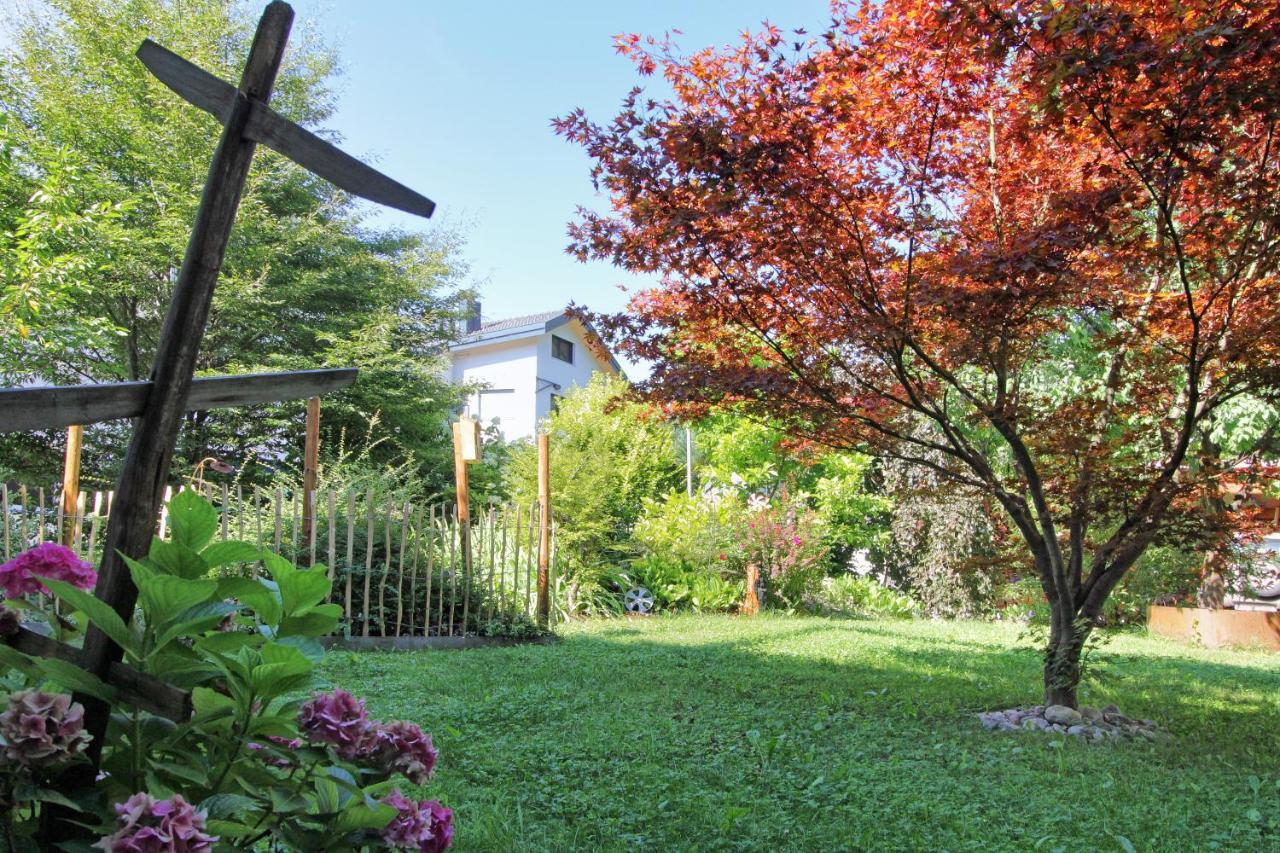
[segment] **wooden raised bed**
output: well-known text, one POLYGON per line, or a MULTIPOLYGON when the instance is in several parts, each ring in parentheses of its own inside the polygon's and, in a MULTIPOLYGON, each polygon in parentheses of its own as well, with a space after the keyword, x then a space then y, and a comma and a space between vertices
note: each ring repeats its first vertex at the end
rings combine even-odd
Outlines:
POLYGON ((1149 611, 1148 628, 1155 633, 1173 638, 1195 640, 1209 647, 1244 645, 1257 645, 1280 652, 1280 611, 1213 609, 1187 607, 1150 606, 1149 611))

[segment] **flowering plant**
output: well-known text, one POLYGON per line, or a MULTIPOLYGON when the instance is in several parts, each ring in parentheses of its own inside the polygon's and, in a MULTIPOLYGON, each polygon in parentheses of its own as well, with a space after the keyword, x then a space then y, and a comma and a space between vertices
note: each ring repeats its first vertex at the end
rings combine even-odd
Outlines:
POLYGON ((813 511, 784 505, 766 507, 751 514, 746 521, 743 545, 747 561, 757 567, 765 581, 769 596, 788 606, 798 606, 807 593, 812 592, 821 581, 829 553, 819 521, 813 511))
POLYGON ((39 818, 50 804, 75 812, 78 824, 98 827, 97 850, 130 853, 161 850, 188 853, 260 847, 314 851, 362 849, 445 850, 453 840, 452 812, 436 801, 414 801, 393 789, 396 776, 418 785, 428 782, 438 756, 430 736, 413 723, 370 721, 362 701, 343 691, 315 692, 315 666, 325 653, 317 639, 335 630, 341 608, 328 602, 331 584, 324 566, 301 570, 278 556, 241 542, 210 542, 220 523, 215 508, 192 492, 182 492, 169 503, 170 539, 154 541, 146 559, 126 561, 140 597, 134 617, 126 621, 87 591, 94 571, 60 546, 41 546, 0 567, 0 585, 31 622, 43 618, 62 639, 74 642, 90 621, 122 647, 127 666, 191 693, 192 716, 174 721, 124 703, 112 687, 66 661, 26 655, 0 642, 0 664, 8 668, 0 683, 8 692, 0 718, 0 814, 9 849, 23 849, 38 840, 39 818), (83 725, 84 709, 68 694, 74 690, 110 703, 114 713, 103 740, 99 777, 74 785, 59 773, 82 756, 90 738, 83 725), (41 590, 55 595, 60 613, 43 612, 22 597, 41 590))

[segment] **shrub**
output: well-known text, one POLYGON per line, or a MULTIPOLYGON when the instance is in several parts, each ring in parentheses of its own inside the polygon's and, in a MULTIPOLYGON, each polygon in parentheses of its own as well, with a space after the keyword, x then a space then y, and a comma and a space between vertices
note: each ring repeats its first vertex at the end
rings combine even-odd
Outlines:
POLYGON ((735 493, 725 490, 707 489, 690 497, 683 492, 671 492, 660 500, 646 499, 642 515, 633 530, 633 539, 644 551, 668 563, 740 575, 749 556, 743 540, 746 529, 746 506, 735 493))
POLYGON ((742 580, 727 578, 713 567, 697 567, 651 554, 635 560, 630 570, 619 576, 619 589, 642 585, 653 593, 656 608, 669 610, 688 609, 698 612, 724 612, 734 610, 742 601, 744 589, 742 580))
POLYGON ((824 615, 899 618, 911 618, 921 611, 920 605, 908 596, 885 586, 872 579, 846 573, 839 576, 822 579, 819 589, 805 601, 808 608, 824 615))
POLYGON ((361 701, 343 692, 307 694, 315 685, 315 666, 325 654, 317 639, 334 631, 340 608, 326 602, 331 589, 324 566, 302 571, 279 556, 240 542, 209 543, 219 523, 215 508, 189 491, 169 502, 171 539, 155 540, 146 559, 126 561, 139 594, 139 609, 128 623, 84 589, 78 572, 72 582, 41 576, 60 606, 59 616, 21 600, 10 600, 62 642, 78 641, 87 622, 94 623, 123 648, 127 665, 191 693, 194 716, 176 723, 120 702, 114 691, 89 674, 60 660, 32 657, 0 644, 0 658, 8 668, 6 706, 23 717, 23 730, 57 731, 57 738, 5 739, 20 757, 0 768, 5 825, 19 848, 28 849, 44 809, 52 803, 76 811, 79 822, 98 831, 105 849, 208 850, 215 840, 235 849, 343 850, 392 847, 407 833, 441 851, 452 838, 452 814, 435 802, 411 802, 396 792, 384 796, 397 776, 422 785, 437 759, 429 737, 412 723, 370 721, 361 701), (102 744, 102 776, 78 788, 54 782, 54 775, 64 764, 83 760, 82 709, 65 694, 74 689, 112 704, 113 713, 102 744), (265 577, 221 573, 232 565, 261 565, 265 577))
POLYGON ((827 565, 829 550, 816 514, 811 511, 787 506, 766 506, 751 514, 746 521, 743 542, 747 563, 758 567, 770 599, 787 607, 797 607, 815 590, 821 581, 827 565))

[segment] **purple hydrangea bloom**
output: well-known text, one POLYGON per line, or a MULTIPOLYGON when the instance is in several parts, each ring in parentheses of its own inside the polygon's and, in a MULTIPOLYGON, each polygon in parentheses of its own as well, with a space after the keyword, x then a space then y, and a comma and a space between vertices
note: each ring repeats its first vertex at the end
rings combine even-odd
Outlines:
POLYGON ((56 543, 46 542, 13 558, 0 566, 0 586, 8 598, 17 598, 25 594, 50 592, 37 578, 44 577, 67 582, 81 589, 91 589, 96 583, 97 573, 89 564, 79 559, 72 550, 56 543))
POLYGON ((92 738, 83 728, 84 707, 78 703, 73 703, 69 695, 23 690, 10 695, 8 708, 0 717, 0 742, 2 742, 4 763, 11 763, 27 767, 59 763, 81 753, 92 738))
POLYGON ((167 800, 156 800, 146 793, 137 793, 124 802, 115 805, 119 829, 112 835, 103 837, 94 846, 110 853, 208 853, 219 839, 206 831, 206 812, 198 811, 178 794, 167 800))
POLYGON ((407 798, 397 790, 380 801, 395 808, 398 813, 382 831, 381 836, 384 842, 395 849, 418 851, 422 853, 441 853, 451 846, 454 834, 452 811, 436 801, 430 800, 415 801, 407 798))
POLYGON ((403 721, 395 721, 377 726, 378 748, 378 757, 383 767, 389 772, 399 772, 414 784, 424 784, 429 779, 437 759, 438 754, 432 743, 431 736, 425 733, 414 723, 403 721))
POLYGON ((369 757, 377 750, 379 743, 377 732, 372 722, 368 719, 363 700, 358 700, 349 693, 340 689, 328 694, 317 693, 299 709, 298 722, 303 733, 312 744, 333 746, 340 757, 349 760, 369 757))

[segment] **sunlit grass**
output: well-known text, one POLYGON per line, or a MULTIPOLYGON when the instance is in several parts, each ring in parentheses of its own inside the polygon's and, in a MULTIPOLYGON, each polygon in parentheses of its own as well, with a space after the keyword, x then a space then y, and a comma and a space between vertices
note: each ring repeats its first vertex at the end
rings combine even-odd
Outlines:
POLYGON ((325 670, 335 683, 367 697, 374 717, 414 719, 433 732, 442 757, 430 793, 441 795, 457 814, 460 850, 696 849, 715 850, 1125 850, 1280 850, 1280 656, 1260 652, 1206 650, 1138 635, 1121 635, 1108 644, 1101 679, 1085 688, 1087 704, 1117 704, 1131 716, 1153 718, 1173 732, 1171 742, 1085 744, 1030 734, 983 733, 974 713, 1038 701, 1039 663, 1014 626, 971 622, 912 622, 693 616, 595 622, 568 626, 557 644, 450 652, 333 654, 325 670))

